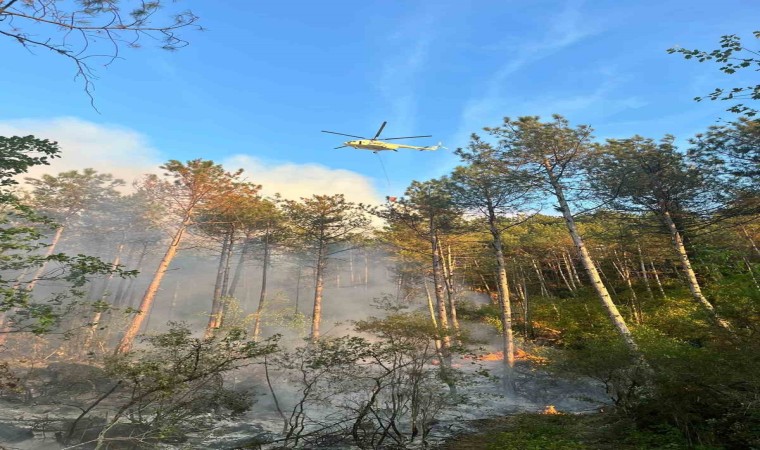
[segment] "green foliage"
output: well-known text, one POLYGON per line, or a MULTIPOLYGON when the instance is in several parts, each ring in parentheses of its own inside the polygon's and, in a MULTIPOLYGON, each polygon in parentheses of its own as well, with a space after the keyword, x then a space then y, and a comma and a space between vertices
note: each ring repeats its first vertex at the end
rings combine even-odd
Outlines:
MULTIPOLYGON (((2 333, 28 332, 42 334, 52 330, 70 305, 65 304, 82 296, 81 288, 94 277, 114 275, 121 277, 135 276, 137 271, 126 271, 122 266, 115 267, 95 257, 82 254, 72 255, 61 253, 42 255, 35 253, 48 246, 41 242, 47 230, 59 227, 55 222, 22 202, 7 188, 18 183, 13 177, 25 173, 31 165, 48 164, 48 159, 57 157, 60 150, 55 142, 28 136, 24 137, 0 137, 0 313, 5 313, 2 333), (29 287, 41 281, 55 284, 57 289, 46 298, 37 298, 29 287), (25 279, 24 274, 51 265, 51 269, 33 279, 25 279)), ((108 195, 117 195, 113 188, 121 183, 108 175, 98 174, 91 169, 85 169, 82 174, 76 171, 66 172, 56 177, 46 176, 32 182, 39 197, 38 202, 45 204, 45 211, 53 213, 63 220, 69 218, 108 195)))
POLYGON ((483 435, 464 436, 444 448, 462 450, 487 449, 491 450, 556 449, 589 450, 593 449, 612 450, 685 450, 689 449, 710 450, 716 448, 698 445, 690 445, 677 430, 666 426, 654 431, 640 431, 631 420, 613 413, 601 414, 573 415, 567 414, 555 415, 533 414, 521 414, 504 419, 489 420, 483 428, 491 431, 483 435))
POLYGON ((110 357, 106 360, 106 372, 119 382, 120 405, 110 419, 112 424, 127 416, 132 422, 146 426, 152 435, 164 438, 168 436, 176 437, 190 427, 206 425, 209 418, 207 413, 211 411, 227 411, 232 414, 240 414, 248 410, 252 403, 252 392, 234 392, 224 387, 224 374, 249 365, 256 360, 277 351, 277 336, 260 343, 249 340, 241 328, 228 328, 209 338, 196 338, 184 324, 170 323, 170 329, 165 333, 144 337, 146 348, 110 357))
POLYGON ((675 429, 690 443, 700 443, 721 448, 749 448, 760 444, 760 417, 755 406, 760 390, 760 347, 754 342, 744 341, 737 347, 736 342, 723 343, 714 341, 702 343, 671 337, 647 327, 639 327, 636 331, 637 340, 640 344, 645 358, 652 370, 653 383, 645 385, 629 351, 619 341, 601 338, 589 339, 581 345, 568 346, 555 363, 555 369, 591 377, 604 383, 610 397, 620 409, 631 417, 642 432, 658 433, 665 429, 672 434, 675 429))
POLYGON ((0 136, 0 160, 2 163, 0 166, 0 186, 7 186, 19 184, 13 177, 27 172, 30 167, 37 165, 47 165, 50 159, 59 157, 60 150, 57 143, 46 139, 38 139, 31 135, 26 137, 12 136, 8 137, 0 136))
MULTIPOLYGON (((757 57, 757 52, 745 47, 740 37, 736 35, 723 35, 720 40, 720 48, 708 52, 697 49, 671 48, 667 50, 669 54, 678 53, 683 55, 685 59, 695 59, 699 62, 712 61, 721 64, 719 70, 726 74, 733 74, 741 70, 748 69, 752 71, 760 70, 760 61, 757 57)), ((743 99, 760 100, 760 84, 754 86, 738 87, 727 89, 717 88, 711 93, 705 96, 696 97, 695 101, 701 101, 706 98, 713 100, 728 100, 743 99)), ((729 107, 728 111, 751 117, 757 115, 757 110, 739 103, 729 107)), ((755 38, 760 39, 760 30, 753 32, 755 38)))

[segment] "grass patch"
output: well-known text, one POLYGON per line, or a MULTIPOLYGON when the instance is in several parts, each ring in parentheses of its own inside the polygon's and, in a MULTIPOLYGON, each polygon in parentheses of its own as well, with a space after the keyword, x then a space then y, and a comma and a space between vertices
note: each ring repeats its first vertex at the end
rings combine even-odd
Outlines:
POLYGON ((479 421, 478 428, 483 431, 457 437, 438 448, 442 450, 573 450, 642 450, 647 449, 688 450, 716 450, 721 447, 707 447, 690 445, 676 429, 667 427, 656 431, 641 431, 629 420, 612 413, 582 415, 569 415, 521 414, 502 418, 479 421))

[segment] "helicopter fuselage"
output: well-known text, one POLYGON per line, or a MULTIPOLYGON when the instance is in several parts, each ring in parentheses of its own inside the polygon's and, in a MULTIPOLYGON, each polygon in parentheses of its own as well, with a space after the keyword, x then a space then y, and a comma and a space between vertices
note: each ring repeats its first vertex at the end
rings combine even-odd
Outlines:
POLYGON ((381 151, 396 151, 400 148, 413 149, 423 151, 430 151, 437 150, 439 146, 422 147, 391 143, 379 140, 355 140, 344 142, 344 145, 357 149, 369 150, 374 152, 381 151))
POLYGON ((377 140, 354 140, 343 143, 344 145, 358 149, 362 149, 374 151, 395 151, 402 146, 399 144, 394 144, 377 140))

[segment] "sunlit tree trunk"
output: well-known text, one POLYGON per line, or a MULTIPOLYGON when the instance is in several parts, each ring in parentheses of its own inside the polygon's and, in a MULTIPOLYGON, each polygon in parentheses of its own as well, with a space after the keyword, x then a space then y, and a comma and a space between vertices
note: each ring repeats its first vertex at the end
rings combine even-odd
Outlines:
POLYGON ((234 229, 230 231, 229 243, 225 260, 225 264, 223 274, 222 288, 221 297, 227 297, 229 289, 232 256, 234 252, 234 246, 235 242, 234 237, 235 231, 234 229))
POLYGON ((322 300, 324 283, 325 257, 325 252, 324 243, 320 240, 317 256, 315 272, 315 287, 310 338, 312 342, 318 340, 320 336, 319 326, 320 328, 322 300))
POLYGON ((638 347, 633 338, 633 337, 617 307, 614 303, 606 288, 602 282, 594 264, 581 237, 577 230, 573 217, 568 204, 564 196, 563 189, 553 172, 551 165, 547 159, 543 163, 562 212, 567 228, 576 247, 582 263, 594 288, 598 295, 613 325, 631 350, 638 353, 638 347))
POLYGON ((578 286, 582 286, 583 284, 579 277, 576 269, 575 264, 572 258, 567 251, 563 251, 563 258, 565 261, 569 271, 571 274, 572 279, 574 279, 578 286))
POLYGON ((530 313, 530 304, 528 288, 527 283, 527 278, 521 266, 518 265, 521 276, 521 289, 523 296, 523 310, 524 330, 524 334, 526 338, 532 338, 534 333, 533 332, 532 321, 530 313))
POLYGON ((431 250, 432 274, 437 311, 438 327, 441 344, 441 359, 440 364, 442 380, 448 385, 451 392, 455 392, 456 388, 450 373, 452 361, 451 348, 451 340, 450 331, 446 306, 446 299, 444 293, 442 263, 438 250, 439 244, 439 240, 433 217, 429 217, 429 234, 431 250))
POLYGON ((651 259, 650 262, 650 266, 652 270, 652 273, 659 291, 664 299, 668 298, 665 292, 661 281, 659 275, 659 273, 653 261, 651 259))
POLYGON ((456 298, 456 292, 453 279, 450 246, 448 249, 448 253, 444 254, 442 245, 439 239, 438 244, 438 254, 441 265, 442 277, 444 284, 448 301, 449 311, 448 311, 451 318, 451 323, 456 336, 458 337, 460 332, 460 325, 457 317, 456 298))
POLYGON ((660 214, 671 235, 671 240, 679 257, 684 274, 686 278, 687 284, 695 301, 706 311, 714 322, 719 326, 730 331, 730 324, 726 321, 718 316, 714 308, 703 295, 694 271, 692 267, 681 236, 668 211, 665 210, 660 214))
POLYGON ((224 274, 227 260, 231 245, 231 233, 225 233, 222 245, 213 294, 212 299, 212 305, 204 335, 207 338, 211 336, 216 328, 218 328, 221 319, 222 309, 222 299, 224 274))
POLYGON ((637 324, 641 324, 642 320, 640 307, 638 301, 638 297, 633 287, 631 272, 628 263, 626 256, 624 251, 622 261, 618 256, 617 251, 614 251, 616 261, 613 261, 613 265, 623 281, 625 282, 631 295, 630 303, 630 307, 634 320, 637 324))
POLYGON ((550 297, 543 274, 540 268, 535 259, 531 259, 532 266, 537 276, 540 286, 542 296, 546 297, 550 297))
POLYGON ((436 301, 438 320, 445 357, 450 358, 450 355, 446 354, 449 350, 451 345, 448 317, 444 293, 442 265, 438 250, 438 238, 437 233, 433 231, 430 238, 431 243, 433 284, 436 301))
POLYGON ((175 256, 178 250, 183 237, 191 221, 190 215, 187 214, 178 228, 149 285, 146 290, 138 309, 124 335, 115 350, 115 353, 125 353, 131 350, 135 339, 140 329, 142 324, 150 310, 161 282, 168 268, 175 256))
POLYGON ((568 278, 565 274, 562 268, 562 264, 558 257, 555 256, 555 264, 556 270, 565 285, 572 296, 575 296, 575 289, 568 280, 568 278))
POLYGON ((257 341, 260 335, 262 316, 266 302, 267 296, 267 275, 270 257, 269 238, 269 233, 267 232, 264 237, 264 249, 262 273, 260 296, 256 314, 255 315, 253 331, 253 340, 257 341))
MULTIPOLYGON (((426 276, 423 276, 423 283, 426 294, 427 302, 429 311, 431 318, 431 322, 436 330, 438 328, 438 323, 436 317, 436 311, 434 306, 433 301, 432 295, 429 288, 426 276)), ((440 359, 442 359, 441 351, 442 343, 440 339, 436 338, 434 341, 436 349, 440 359)))
POLYGON ((563 250, 561 259, 557 255, 556 257, 558 265, 562 266, 564 263, 565 270, 567 274, 567 277, 574 292, 577 288, 576 284, 574 276, 573 278, 572 270, 563 250))
POLYGON ((642 280, 643 280, 646 288, 649 299, 653 301, 655 299, 649 280, 648 272, 646 266, 640 244, 637 248, 641 273, 642 280))
POLYGON ((497 264, 497 277, 499 288, 499 303, 501 310, 501 317, 503 345, 503 386, 508 392, 513 393, 515 389, 514 378, 514 341, 512 325, 512 314, 506 263, 503 250, 501 231, 497 226, 497 219, 495 210, 488 199, 489 227, 493 239, 492 243, 494 254, 497 264))

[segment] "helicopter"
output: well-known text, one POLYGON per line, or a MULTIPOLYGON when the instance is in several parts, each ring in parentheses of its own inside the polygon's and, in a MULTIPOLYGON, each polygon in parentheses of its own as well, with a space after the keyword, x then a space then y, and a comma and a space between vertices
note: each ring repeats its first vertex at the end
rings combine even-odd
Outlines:
POLYGON ((347 147, 351 147, 356 149, 369 150, 376 154, 379 151, 396 151, 400 148, 410 149, 422 151, 433 151, 444 148, 440 142, 436 145, 432 146, 415 146, 391 143, 386 141, 406 139, 432 137, 432 135, 413 136, 378 139, 388 121, 384 121, 375 135, 370 139, 365 137, 347 134, 324 130, 321 132, 351 137, 357 138, 360 140, 353 140, 345 142, 340 146, 334 148, 337 149, 347 147))

